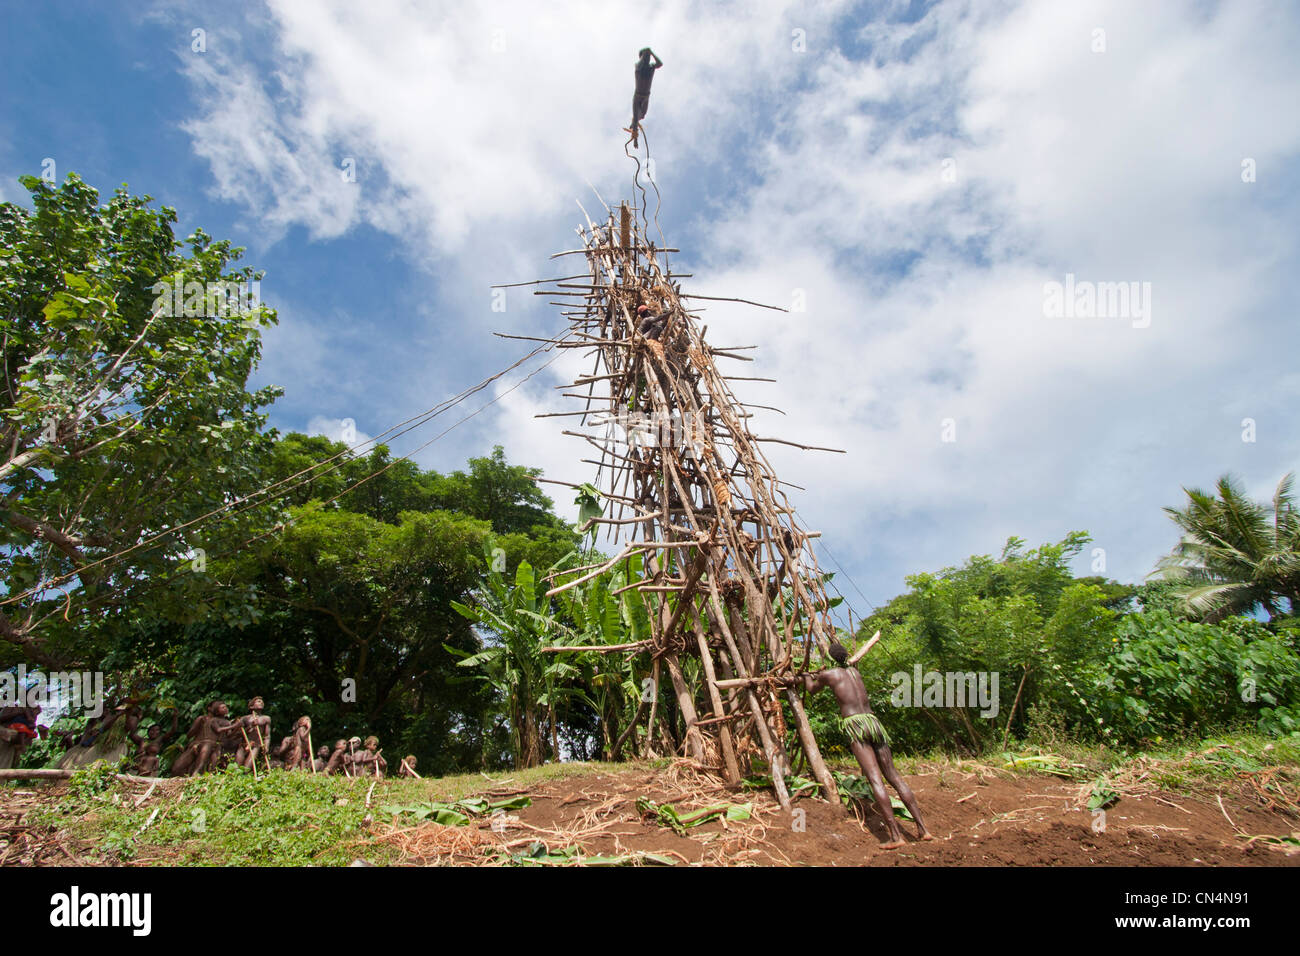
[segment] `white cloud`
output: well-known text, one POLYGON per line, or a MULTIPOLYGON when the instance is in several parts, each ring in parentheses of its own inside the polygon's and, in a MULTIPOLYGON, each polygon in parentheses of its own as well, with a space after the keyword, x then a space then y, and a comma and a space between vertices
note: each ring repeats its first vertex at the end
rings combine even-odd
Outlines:
MULTIPOLYGON (((1132 580, 1174 539, 1160 507, 1231 467, 1268 489, 1296 459, 1300 441, 1287 413, 1298 387, 1285 358, 1295 352, 1290 281, 1297 263, 1294 160, 1300 133, 1289 118, 1300 95, 1300 75, 1289 65, 1300 30, 1294 11, 1270 5, 1029 4, 988 9, 962 3, 937 3, 918 24, 862 23, 850 57, 829 46, 840 8, 656 6, 652 14, 603 6, 442 8, 272 3, 281 66, 275 77, 257 76, 238 58, 191 65, 205 113, 187 127, 222 193, 275 231, 298 223, 324 238, 364 223, 405 238, 410 257, 436 274, 439 309, 467 320, 446 326, 443 368, 468 384, 517 355, 485 346, 479 321, 558 329, 561 320, 530 301, 503 317, 485 312, 487 283, 549 274, 545 254, 562 247, 588 179, 609 199, 629 195, 630 177, 621 146, 633 51, 648 41, 665 59, 648 116, 670 223, 693 239, 688 290, 788 304, 796 287, 807 294, 808 312, 785 314, 705 302, 711 340, 762 346, 748 374, 776 376, 779 384, 742 383, 741 397, 786 409, 756 419, 756 431, 849 449, 849 456, 809 455, 771 446, 779 474, 811 490, 796 502, 874 600, 902 589, 901 575, 997 549, 1009 533, 1037 542, 1087 527, 1108 550, 1108 573, 1132 580), (1045 319, 1042 286, 1069 273, 1090 281, 1150 281, 1155 305, 1150 329, 1121 320, 1045 319), (1242 447, 1239 420, 1252 414, 1267 422, 1256 445, 1242 447), (344 185, 335 168, 344 154, 358 158, 359 182, 344 185), (791 53, 791 28, 807 29, 808 53, 791 53), (1261 181, 1241 183, 1242 158, 1256 159, 1261 181), (955 418, 958 441, 940 442, 940 421, 955 418), (1106 52, 1091 51, 1096 26, 1106 29, 1106 52), (956 183, 941 180, 946 157, 955 160, 956 183)), ((575 481, 590 477, 583 442, 559 436, 564 419, 533 420, 534 412, 563 407, 542 376, 501 398, 485 432, 513 457, 575 481)))
POLYGON ((307 423, 306 434, 311 435, 321 435, 337 442, 341 442, 356 450, 357 455, 365 456, 373 449, 369 444, 372 440, 373 436, 359 429, 355 420, 351 418, 330 418, 323 416, 315 416, 307 423))

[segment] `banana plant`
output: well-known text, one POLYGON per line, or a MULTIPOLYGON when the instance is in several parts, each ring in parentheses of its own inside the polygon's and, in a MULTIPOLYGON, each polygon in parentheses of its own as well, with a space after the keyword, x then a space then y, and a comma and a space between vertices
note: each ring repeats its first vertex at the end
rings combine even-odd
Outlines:
POLYGON ((535 571, 527 561, 519 562, 512 585, 493 565, 493 541, 484 544, 487 573, 471 605, 453 601, 452 608, 487 633, 482 650, 474 654, 443 644, 447 651, 460 659, 457 666, 478 671, 477 677, 490 685, 507 702, 516 768, 539 766, 544 758, 542 711, 549 712, 553 757, 560 759, 555 721, 555 703, 566 681, 572 681, 576 669, 569 663, 548 658, 541 650, 559 629, 544 595, 539 598, 535 571))
MULTIPOLYGON (((614 592, 642 576, 642 558, 637 554, 607 573, 557 595, 560 616, 566 621, 566 644, 600 647, 639 641, 650 636, 650 621, 643 599, 634 591, 614 592)), ((644 687, 637 681, 636 656, 618 652, 605 654, 576 652, 568 656, 581 671, 582 698, 600 718, 604 754, 609 759, 618 759, 619 729, 628 727, 638 714, 642 700, 650 693, 657 693, 657 688, 644 687)), ((570 554, 552 569, 552 573, 574 559, 576 554, 570 554)))

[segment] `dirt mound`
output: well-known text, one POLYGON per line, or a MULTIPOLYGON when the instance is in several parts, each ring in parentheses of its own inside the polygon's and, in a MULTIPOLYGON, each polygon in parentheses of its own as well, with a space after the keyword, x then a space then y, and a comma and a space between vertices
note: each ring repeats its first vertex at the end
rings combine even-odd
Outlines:
POLYGON ((935 840, 917 841, 913 824, 901 820, 908 843, 898 850, 883 850, 885 827, 873 806, 842 814, 821 800, 802 799, 786 814, 767 793, 729 792, 680 764, 666 772, 634 771, 599 774, 545 783, 526 790, 533 804, 480 826, 471 845, 435 824, 400 829, 408 863, 501 863, 524 854, 576 849, 585 856, 627 857, 653 853, 681 864, 766 865, 1028 865, 1298 865, 1300 858, 1249 839, 1248 834, 1287 835, 1300 827, 1300 821, 1261 806, 1246 788, 1222 792, 1222 809, 1216 797, 1157 792, 1121 799, 1099 815, 1086 810, 1088 793, 1078 785, 1048 777, 972 778, 953 782, 953 774, 919 773, 908 776, 935 840), (676 831, 645 811, 646 802, 674 807, 681 816, 724 802, 748 804, 752 815, 744 820, 716 820, 676 831), (449 838, 461 841, 460 852, 446 852, 449 838))

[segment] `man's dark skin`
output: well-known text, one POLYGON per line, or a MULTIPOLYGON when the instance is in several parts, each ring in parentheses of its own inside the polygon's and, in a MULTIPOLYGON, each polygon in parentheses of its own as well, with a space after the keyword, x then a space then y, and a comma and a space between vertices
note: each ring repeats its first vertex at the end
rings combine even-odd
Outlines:
POLYGON ((296 770, 301 768, 311 771, 313 766, 311 753, 308 745, 311 722, 309 716, 302 716, 296 722, 293 734, 283 739, 280 746, 275 752, 275 756, 281 759, 285 770, 296 770))
POLYGON ((264 700, 259 696, 249 700, 247 705, 249 710, 248 714, 240 718, 238 722, 242 731, 234 762, 248 769, 253 769, 257 759, 261 754, 269 749, 271 741, 271 720, 264 713, 264 700))
POLYGON ((170 729, 164 734, 161 724, 156 722, 149 727, 144 738, 136 730, 132 730, 128 737, 137 745, 135 760, 136 773, 145 776, 156 776, 160 765, 160 753, 170 740, 176 736, 179 714, 176 709, 172 707, 172 719, 170 729))
POLYGON ((333 751, 330 753, 323 771, 327 775, 332 775, 343 772, 344 762, 347 755, 347 740, 340 739, 336 741, 333 751))
POLYGON ((188 733, 189 745, 172 767, 172 776, 194 776, 216 768, 221 755, 224 743, 229 734, 238 730, 239 724, 228 719, 229 709, 225 702, 217 700, 210 703, 205 713, 195 720, 188 733))
POLYGON ((366 738, 363 750, 356 752, 353 756, 353 771, 355 776, 366 776, 373 775, 382 779, 385 774, 387 767, 386 761, 382 756, 382 752, 378 747, 378 738, 372 735, 366 738))
MULTIPOLYGON (((895 849, 905 844, 893 812, 891 801, 885 788, 886 779, 894 788, 917 824, 919 838, 925 840, 933 839, 923 822, 914 794, 893 765, 891 748, 886 744, 868 744, 850 737, 850 746, 872 788, 876 802, 889 830, 890 840, 882 845, 882 849, 895 849)), ((842 717, 872 713, 866 688, 856 667, 845 667, 848 655, 842 645, 833 642, 830 654, 839 666, 825 669, 809 674, 799 675, 805 690, 812 693, 827 687, 835 694, 842 717)))
POLYGON ((640 57, 635 66, 635 89, 633 101, 633 116, 631 126, 626 131, 632 134, 632 143, 635 148, 638 144, 640 122, 648 112, 649 97, 655 71, 663 66, 662 60, 648 47, 640 50, 640 57))

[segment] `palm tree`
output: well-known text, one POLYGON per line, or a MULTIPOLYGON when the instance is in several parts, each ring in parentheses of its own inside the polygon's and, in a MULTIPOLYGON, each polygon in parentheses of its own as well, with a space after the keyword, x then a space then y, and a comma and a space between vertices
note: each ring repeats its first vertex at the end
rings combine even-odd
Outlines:
POLYGON ((1300 523, 1293 497, 1294 472, 1281 478, 1270 506, 1249 500, 1229 475, 1222 476, 1216 484, 1217 496, 1197 489, 1184 489, 1189 500, 1185 509, 1164 508, 1184 534, 1170 554, 1160 560, 1153 575, 1182 584, 1179 591, 1190 613, 1212 623, 1233 614, 1247 614, 1262 606, 1272 620, 1282 613, 1284 599, 1289 613, 1300 611, 1300 523))

